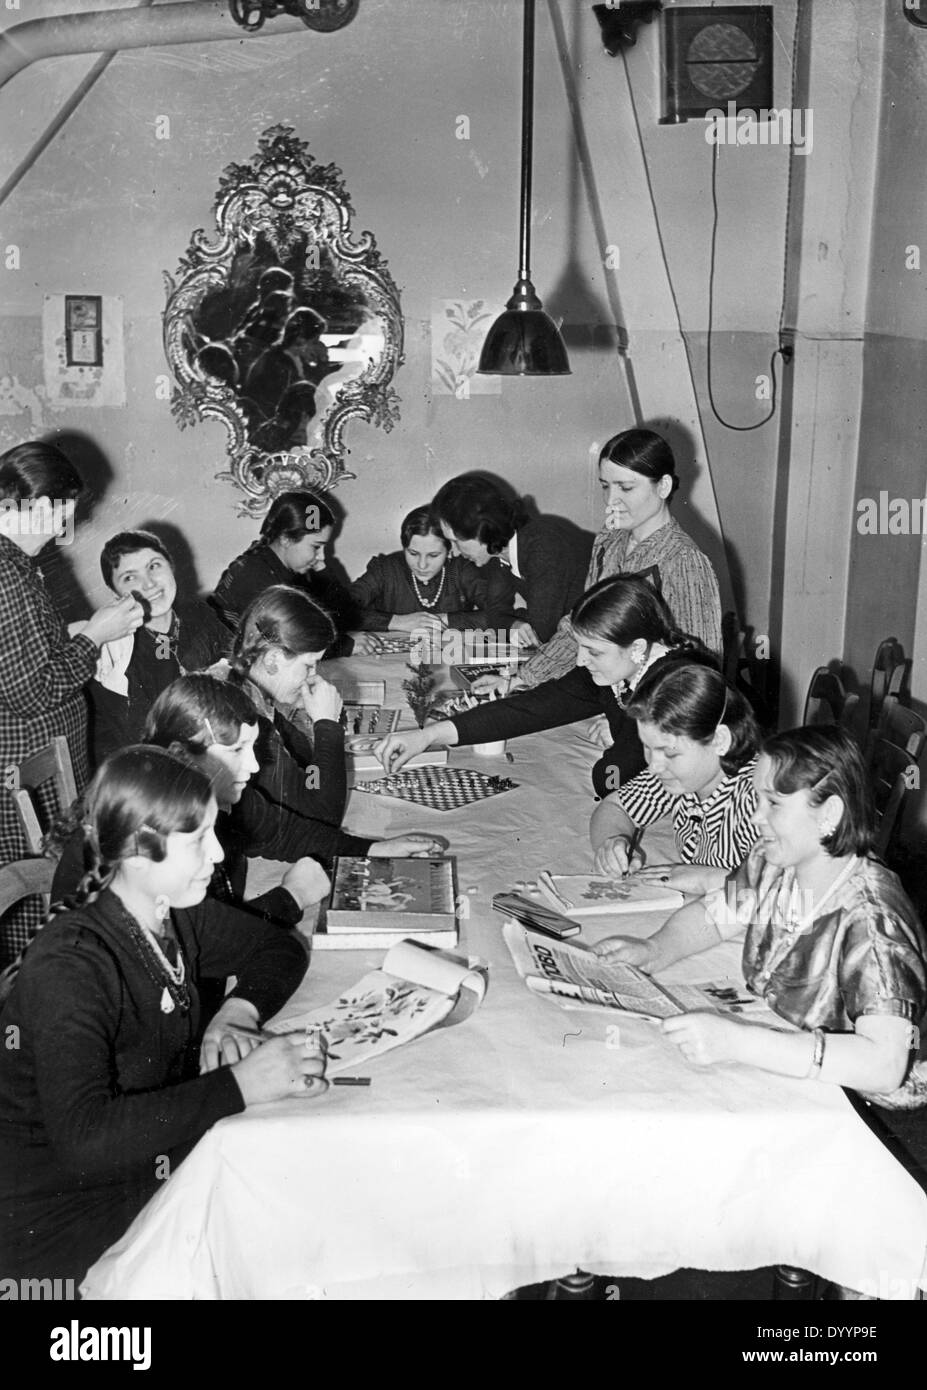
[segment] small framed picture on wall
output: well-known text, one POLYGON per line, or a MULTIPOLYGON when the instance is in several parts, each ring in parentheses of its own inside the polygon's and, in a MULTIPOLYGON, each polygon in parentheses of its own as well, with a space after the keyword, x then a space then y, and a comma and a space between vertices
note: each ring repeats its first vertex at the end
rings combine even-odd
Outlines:
POLYGON ((66 362, 68 366, 103 366, 102 340, 102 296, 87 296, 65 295, 65 306, 66 362))

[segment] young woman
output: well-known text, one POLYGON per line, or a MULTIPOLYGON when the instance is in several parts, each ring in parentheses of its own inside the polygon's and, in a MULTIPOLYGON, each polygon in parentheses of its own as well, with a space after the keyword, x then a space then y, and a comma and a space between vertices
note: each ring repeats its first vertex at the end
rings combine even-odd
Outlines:
MULTIPOLYGON (((668 442, 653 430, 631 429, 608 439, 599 456, 598 471, 606 506, 604 527, 595 540, 585 586, 589 587, 605 577, 631 572, 648 577, 664 598, 677 628, 698 638, 711 653, 721 655, 721 606, 713 565, 670 515, 670 502, 678 483, 675 459, 668 442)), ((561 621, 553 637, 519 669, 517 683, 533 687, 565 673, 575 660, 575 644, 568 623, 561 621)), ((496 694, 514 688, 514 683, 506 678, 503 689, 495 682, 496 694)))
POLYGON ((463 475, 447 482, 436 495, 431 506, 445 537, 451 543, 452 553, 497 573, 501 566, 509 572, 512 588, 526 600, 526 613, 510 625, 524 645, 536 645, 551 638, 561 618, 583 593, 591 546, 590 538, 569 522, 554 517, 522 518, 519 507, 511 502, 488 480, 478 475, 463 475))
MULTIPOLYGON (((67 737, 78 791, 85 786, 88 774, 86 705, 83 690, 93 675, 99 648, 134 632, 143 621, 143 608, 130 596, 97 609, 78 636, 69 637, 64 622, 51 601, 36 563, 40 552, 58 535, 69 535, 83 482, 70 461, 53 445, 36 441, 17 446, 0 456, 0 746, 4 765, 15 766, 43 748, 58 734, 67 737)), ((41 899, 33 896, 8 915, 0 929, 0 969, 16 957, 45 915, 41 899)), ((0 784, 0 863, 24 857, 28 852, 11 793, 9 777, 0 784)))
POLYGON ((282 493, 275 499, 263 521, 259 538, 227 567, 216 586, 213 601, 223 619, 232 629, 236 629, 245 610, 251 602, 272 585, 287 585, 299 589, 325 608, 332 616, 337 632, 328 655, 349 654, 352 642, 344 634, 357 627, 357 615, 354 603, 344 588, 325 572, 325 550, 332 537, 335 519, 331 510, 322 498, 308 490, 282 493))
POLYGON ((404 856, 437 853, 446 846, 440 837, 412 834, 375 841, 349 834, 341 828, 348 792, 343 729, 340 720, 342 701, 335 687, 316 675, 316 667, 335 632, 330 617, 305 594, 285 586, 271 586, 247 607, 234 643, 231 664, 214 667, 208 674, 227 679, 245 691, 258 711, 257 773, 232 812, 232 823, 253 854, 291 862, 309 854, 328 868, 334 855, 404 856))
MULTIPOLYGON (((726 684, 722 675, 712 667, 677 663, 642 680, 627 710, 636 721, 648 768, 601 801, 589 823, 596 872, 620 877, 632 867, 631 847, 639 830, 666 815, 671 815, 677 847, 684 864, 729 869, 742 862, 756 838, 752 820, 756 803, 752 773, 760 735, 751 711, 741 694, 726 684)), ((692 876, 685 868, 659 870, 662 881, 685 890, 692 876)))
MULTIPOLYGON (((257 710, 242 689, 204 674, 182 676, 165 689, 151 708, 144 729, 145 742, 167 749, 182 761, 198 768, 209 778, 219 810, 214 830, 224 855, 214 872, 209 893, 265 920, 287 927, 297 924, 308 906, 321 900, 331 888, 323 868, 312 858, 301 858, 284 873, 280 885, 252 899, 244 901, 248 854, 257 852, 246 842, 231 813, 258 767, 254 749, 259 730, 257 710)), ((52 888, 52 901, 58 902, 73 895, 88 867, 84 861, 85 842, 81 830, 69 833, 74 816, 62 822, 58 838, 64 840, 52 888)), ((79 803, 78 814, 83 819, 83 807, 79 803)))
POLYGON ((406 515, 400 529, 401 550, 372 558, 364 575, 351 585, 350 593, 360 613, 359 628, 363 631, 418 631, 446 627, 457 629, 508 629, 515 617, 506 591, 493 584, 487 571, 460 557, 449 558, 449 545, 429 507, 422 506, 406 515))
POLYGON ((643 748, 633 720, 626 713, 628 701, 645 673, 656 675, 677 661, 713 663, 713 658, 697 641, 676 630, 666 605, 649 582, 633 575, 602 580, 581 598, 570 615, 576 642, 576 667, 565 676, 477 707, 416 731, 405 731, 387 738, 380 755, 394 771, 412 755, 435 744, 481 743, 510 738, 602 715, 606 716, 613 743, 592 772, 597 793, 604 796, 645 768, 643 748))
POLYGON ((92 1262, 119 1236, 187 1151, 219 1119, 255 1104, 291 1096, 312 1097, 325 1089, 323 1062, 289 1038, 265 1041, 260 1025, 283 1005, 305 973, 306 953, 294 938, 204 897, 221 853, 214 831, 217 808, 207 778, 159 748, 133 747, 115 754, 100 768, 88 793, 86 833, 95 868, 81 886, 82 905, 53 919, 33 941, 3 1012, 4 1029, 18 1044, 4 1049, 0 1079, 0 1273, 8 1277, 81 1279, 92 1262), (236 985, 203 1033, 200 1002, 201 982, 236 976, 236 985))
POLYGON ((147 608, 143 626, 122 640, 105 644, 101 651, 94 680, 89 687, 92 711, 92 743, 96 763, 114 750, 140 741, 147 713, 156 698, 174 679, 187 671, 209 666, 228 653, 232 637, 209 606, 197 598, 178 600, 173 560, 166 546, 156 535, 145 531, 130 531, 113 536, 104 546, 99 561, 105 582, 118 596, 139 596, 147 608))
POLYGON ((927 1005, 927 938, 896 876, 871 856, 873 817, 865 770, 858 747, 844 730, 824 726, 795 729, 766 740, 754 771, 758 844, 722 888, 679 910, 649 942, 644 967, 652 970, 746 930, 743 965, 746 983, 774 1012, 801 1031, 787 1031, 707 1013, 694 1013, 667 1020, 663 1030, 691 1062, 704 1065, 736 1060, 784 1075, 836 1083, 860 1091, 887 1108, 911 1108, 927 1103, 927 1076, 919 1055, 919 1032, 927 1005))

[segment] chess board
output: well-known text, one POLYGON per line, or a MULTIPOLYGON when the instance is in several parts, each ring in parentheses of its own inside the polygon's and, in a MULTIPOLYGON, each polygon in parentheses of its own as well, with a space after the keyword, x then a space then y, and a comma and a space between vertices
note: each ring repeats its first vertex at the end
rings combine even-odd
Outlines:
POLYGON ((405 654, 411 652, 412 639, 410 633, 371 633, 366 635, 375 640, 376 645, 369 654, 375 656, 395 654, 405 654))
POLYGON ((400 720, 400 710, 379 705, 344 701, 340 721, 345 731, 347 747, 352 747, 355 735, 364 740, 377 740, 385 737, 394 732, 400 720))
POLYGON ((445 767, 431 767, 398 772, 357 786, 356 790, 405 800, 426 808, 441 811, 451 811, 515 788, 519 785, 507 777, 489 775, 477 770, 445 767))

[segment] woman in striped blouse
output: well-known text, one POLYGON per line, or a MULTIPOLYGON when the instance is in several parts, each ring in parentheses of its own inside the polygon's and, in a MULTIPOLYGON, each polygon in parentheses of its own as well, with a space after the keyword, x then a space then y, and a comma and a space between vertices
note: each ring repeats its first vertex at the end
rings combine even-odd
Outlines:
POLYGON ((756 837, 752 822, 757 804, 752 775, 760 733, 744 696, 726 684, 722 675, 711 667, 677 664, 641 682, 628 709, 636 723, 649 767, 597 805, 589 826, 597 872, 620 876, 630 869, 638 830, 669 814, 672 818, 676 842, 683 864, 677 867, 655 866, 641 876, 654 877, 683 891, 706 891, 703 875, 687 866, 698 865, 725 870, 735 867, 746 857, 756 837))

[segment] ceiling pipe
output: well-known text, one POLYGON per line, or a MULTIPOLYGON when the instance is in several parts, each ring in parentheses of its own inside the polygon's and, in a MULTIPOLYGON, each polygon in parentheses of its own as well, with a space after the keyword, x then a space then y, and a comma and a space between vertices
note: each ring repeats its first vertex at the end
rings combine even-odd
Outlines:
MULTIPOLYGON (((0 89, 19 72, 33 63, 46 58, 224 40, 242 41, 250 36, 235 23, 224 0, 176 0, 142 10, 132 8, 60 15, 21 23, 0 33, 0 89)), ((275 20, 273 29, 260 34, 262 38, 291 33, 308 33, 300 18, 284 15, 275 20)))

